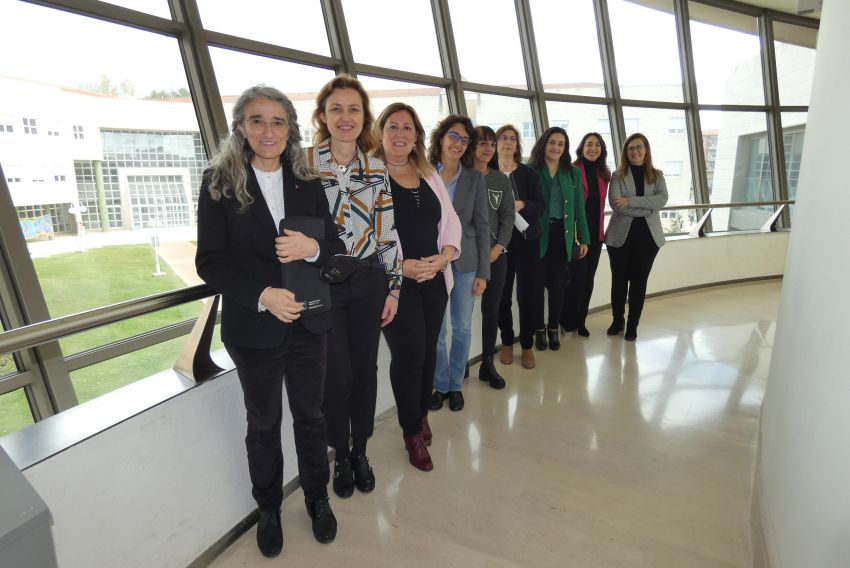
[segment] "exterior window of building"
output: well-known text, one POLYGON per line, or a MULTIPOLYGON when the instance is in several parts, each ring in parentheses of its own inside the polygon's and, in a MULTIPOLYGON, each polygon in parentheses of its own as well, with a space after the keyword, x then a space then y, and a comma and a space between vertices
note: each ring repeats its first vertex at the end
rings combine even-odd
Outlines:
POLYGON ((405 0, 403 5, 404 17, 399 19, 399 3, 395 0, 342 0, 345 18, 354 58, 357 62, 437 76, 443 74, 430 0, 405 0), (402 34, 404 41, 394 42, 391 49, 387 49, 375 40, 375 32, 377 28, 402 34))
POLYGON ((528 156, 536 139, 532 118, 530 100, 522 98, 486 94, 466 91, 465 96, 468 115, 474 124, 485 124, 498 125, 494 129, 506 124, 512 124, 520 130, 522 151, 524 156, 528 156))
POLYGON ((779 22, 773 24, 777 79, 779 90, 779 97, 781 105, 808 105, 814 69, 817 30, 779 22))
POLYGON ((66 180, 66 176, 64 175, 54 175, 54 181, 61 182, 67 181, 66 180))
POLYGON ((528 88, 514 0, 449 0, 450 14, 461 75, 464 80, 478 83, 516 87, 524 89, 528 88), (483 32, 482 24, 486 20, 486 33, 483 32))
POLYGON ((807 117, 807 113, 782 113, 783 140, 786 175, 788 186, 788 197, 791 201, 796 199, 799 180, 800 169, 807 117))
POLYGON ((641 131, 640 130, 640 118, 625 118, 624 123, 627 135, 641 131))
POLYGON ((673 0, 653 0, 650 8, 644 0, 608 0, 612 36, 616 62, 617 76, 621 96, 627 99, 683 102, 681 70, 675 20, 673 12, 673 0), (647 73, 647 64, 651 60, 652 73, 647 73), (652 41, 647 41, 647 30, 651 30, 652 41))
POLYGON ((50 217, 50 227, 54 233, 75 233, 75 227, 68 213, 68 204, 60 203, 52 203, 48 204, 34 205, 15 207, 19 220, 42 218, 48 216, 50 217))
POLYGON ((21 178, 19 177, 8 177, 7 180, 8 183, 19 183, 21 182, 21 178))
POLYGON ((610 137, 611 132, 610 123, 606 113, 606 117, 597 119, 596 127, 596 131, 605 136, 610 137))
POLYGON ((23 118, 23 126, 25 134, 33 134, 33 135, 38 133, 37 127, 37 123, 36 119, 32 118, 23 118))
POLYGON ((567 130, 570 146, 570 153, 574 159, 576 155, 576 149, 584 135, 590 132, 599 132, 608 148, 608 164, 610 168, 614 168, 616 150, 612 151, 611 147, 612 143, 607 109, 605 105, 596 105, 550 101, 546 103, 547 113, 550 117, 565 117, 558 120, 551 121, 552 126, 559 126, 567 130))
POLYGON ((532 122, 522 122, 522 137, 530 139, 535 137, 535 133, 534 126, 532 122))
POLYGON ((601 59, 599 48, 593 0, 531 0, 530 5, 542 81, 546 92, 594 96, 605 96, 605 92, 601 59), (581 57, 569 57, 569 64, 564 64, 563 53, 581 53, 581 57), (564 22, 569 22, 570 33, 564 34, 564 22))
POLYGON ((14 124, 8 123, 0 123, 0 133, 4 132, 7 133, 12 133, 14 132, 13 125, 14 124))
POLYGON ((417 113, 425 131, 426 146, 433 126, 448 115, 448 106, 445 102, 446 92, 444 88, 392 80, 376 77, 362 75, 359 78, 369 93, 372 109, 376 119, 387 106, 394 102, 403 102, 413 107, 417 113))
POLYGON ((569 124, 570 124, 568 120, 559 120, 557 121, 550 121, 550 125, 554 127, 559 127, 565 130, 565 131, 569 131, 569 124))
POLYGON ((678 177, 682 175, 682 168, 683 164, 682 161, 665 161, 663 169, 664 174, 668 177, 678 177))
POLYGON ((80 125, 73 125, 73 134, 75 139, 81 140, 85 139, 84 127, 80 125))
POLYGON ((677 116, 673 117, 670 117, 668 124, 668 134, 678 134, 685 133, 686 129, 685 118, 681 116, 677 116))

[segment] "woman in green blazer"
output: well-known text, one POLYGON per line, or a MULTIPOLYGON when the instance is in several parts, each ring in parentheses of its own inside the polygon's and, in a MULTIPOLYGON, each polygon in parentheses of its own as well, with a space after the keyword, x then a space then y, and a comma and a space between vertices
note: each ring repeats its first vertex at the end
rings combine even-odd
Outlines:
POLYGON ((533 147, 529 164, 540 176, 545 204, 544 213, 541 217, 540 257, 535 298, 535 319, 537 323, 535 335, 535 345, 538 350, 544 350, 548 347, 555 351, 560 348, 558 328, 568 274, 568 263, 575 258, 583 258, 587 252, 590 239, 586 217, 580 170, 571 163, 568 134, 560 126, 547 129, 533 147), (544 326, 544 310, 543 291, 544 285, 548 293, 548 325, 544 326))

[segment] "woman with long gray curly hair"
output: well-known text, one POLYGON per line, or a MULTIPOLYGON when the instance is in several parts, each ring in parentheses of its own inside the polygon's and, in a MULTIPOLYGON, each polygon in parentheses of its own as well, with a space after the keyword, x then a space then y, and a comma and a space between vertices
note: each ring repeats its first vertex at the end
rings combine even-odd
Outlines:
POLYGON ((205 172, 198 202, 198 246, 195 263, 199 276, 223 298, 221 338, 234 364, 242 387, 247 414, 246 446, 253 495, 259 507, 257 538, 259 550, 267 557, 277 556, 282 548, 280 508, 282 502, 283 460, 281 445, 282 388, 285 383, 292 415, 299 475, 316 540, 329 543, 336 537, 337 523, 328 501, 329 468, 322 404, 327 332, 331 323, 329 312, 302 319, 303 303, 286 285, 280 264, 303 260, 318 265, 345 250, 329 211, 321 183, 306 165, 295 109, 289 99, 277 89, 259 84, 243 92, 234 107, 231 131, 205 172), (278 238, 278 227, 285 216, 317 217, 323 221, 325 239, 316 239, 288 229, 278 238))

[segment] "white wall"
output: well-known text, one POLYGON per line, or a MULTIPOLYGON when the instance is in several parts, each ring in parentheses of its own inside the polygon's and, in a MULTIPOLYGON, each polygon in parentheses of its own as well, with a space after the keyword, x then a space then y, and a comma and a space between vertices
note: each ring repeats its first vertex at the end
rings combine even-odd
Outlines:
POLYGON ((847 104, 850 81, 847 64, 850 5, 846 0, 826 0, 823 4, 811 100, 803 152, 793 235, 789 241, 787 266, 770 371, 761 419, 761 459, 757 473, 765 546, 773 568, 829 568, 849 565, 850 559, 850 455, 847 448, 850 437, 850 377, 848 373, 847 346, 850 303, 847 299, 850 259, 847 249, 847 212, 850 207, 850 185, 844 172, 850 119, 847 104))
MULTIPOLYGON (((245 422, 241 391, 233 372, 190 390, 25 470, 25 475, 51 509, 59 565, 66 568, 109 568, 120 566, 182 567, 191 562, 253 510, 244 445, 245 422)), ((787 234, 774 233, 670 241, 661 251, 651 277, 650 293, 710 283, 783 274, 787 234)), ((378 415, 394 406, 388 375, 389 353, 382 343, 379 359, 378 415)), ((290 417, 285 415, 283 429, 286 482, 297 476, 290 417)), ((607 258, 602 257, 592 306, 607 304, 610 282, 607 258)), ((480 353, 480 332, 473 335, 472 355, 480 353)), ((480 330, 480 315, 477 309, 474 330, 480 330)))

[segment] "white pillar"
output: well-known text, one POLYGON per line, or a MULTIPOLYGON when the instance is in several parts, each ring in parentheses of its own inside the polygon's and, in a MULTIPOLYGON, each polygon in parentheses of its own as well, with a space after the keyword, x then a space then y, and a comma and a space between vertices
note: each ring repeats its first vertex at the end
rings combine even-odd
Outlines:
POLYGON ((757 475, 765 543, 773 568, 829 568, 850 566, 850 245, 850 110, 850 3, 846 0, 824 0, 821 19, 812 92, 801 167, 797 205, 789 246, 776 336, 761 421, 761 460, 757 475))

